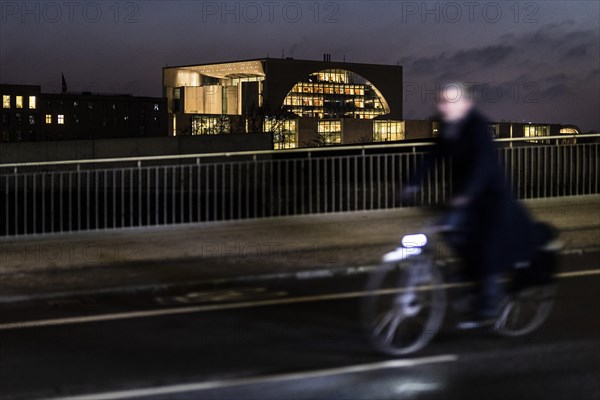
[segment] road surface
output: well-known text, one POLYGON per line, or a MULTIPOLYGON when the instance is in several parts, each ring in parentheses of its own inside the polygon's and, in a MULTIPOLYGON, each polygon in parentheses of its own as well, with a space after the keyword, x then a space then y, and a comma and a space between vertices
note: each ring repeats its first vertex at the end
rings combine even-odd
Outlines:
POLYGON ((358 305, 364 293, 365 274, 357 273, 335 277, 308 275, 302 279, 256 281, 245 284, 200 285, 126 293, 111 293, 0 304, 0 399, 72 398, 87 399, 394 399, 509 399, 600 399, 600 252, 564 255, 559 284, 559 298, 549 319, 541 329, 528 337, 515 339, 499 338, 489 333, 456 331, 450 321, 426 349, 408 357, 392 358, 374 353, 365 339, 358 319, 358 305))

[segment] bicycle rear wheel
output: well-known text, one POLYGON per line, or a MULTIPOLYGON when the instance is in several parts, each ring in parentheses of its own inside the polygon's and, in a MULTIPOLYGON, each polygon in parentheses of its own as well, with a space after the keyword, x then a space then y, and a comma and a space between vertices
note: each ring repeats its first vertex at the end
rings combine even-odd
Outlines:
POLYGON ((416 260, 410 260, 399 263, 382 264, 370 274, 367 285, 367 295, 362 302, 362 315, 363 323, 371 343, 375 349, 385 354, 392 355, 401 355, 413 353, 421 349, 430 341, 440 328, 446 309, 446 294, 440 272, 435 266, 432 259, 427 257, 416 260))
POLYGON ((539 328, 548 317, 553 307, 556 294, 556 284, 551 284, 534 286, 521 290, 514 294, 507 297, 502 305, 500 315, 496 321, 494 327, 495 331, 504 336, 516 337, 528 334, 539 328))

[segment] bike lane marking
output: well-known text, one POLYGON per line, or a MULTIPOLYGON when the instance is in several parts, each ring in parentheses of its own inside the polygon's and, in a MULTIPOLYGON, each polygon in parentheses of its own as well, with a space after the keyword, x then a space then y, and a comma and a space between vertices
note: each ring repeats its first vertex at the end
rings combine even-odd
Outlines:
MULTIPOLYGON (((376 295, 400 293, 408 289, 402 288, 393 288, 374 291, 359 291, 329 294, 281 298, 220 304, 215 304, 135 311, 95 315, 49 319, 4 323, 0 324, 0 331, 77 324, 143 318, 156 317, 215 311, 220 311, 259 307, 325 301, 350 299, 376 295)), ((600 269, 558 273, 554 276, 560 279, 596 275, 600 275, 600 269)), ((417 290, 429 290, 435 287, 447 289, 458 288, 473 285, 473 282, 460 282, 431 286, 433 285, 420 286, 417 290)))

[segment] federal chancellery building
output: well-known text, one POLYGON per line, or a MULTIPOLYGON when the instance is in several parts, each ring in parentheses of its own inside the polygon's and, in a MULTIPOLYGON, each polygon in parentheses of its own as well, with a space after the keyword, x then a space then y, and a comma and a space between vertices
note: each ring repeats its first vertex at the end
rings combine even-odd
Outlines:
POLYGON ((333 144, 347 144, 376 141, 393 141, 405 139, 405 123, 402 119, 402 67, 395 65, 379 65, 331 61, 326 54, 323 61, 267 58, 221 63, 167 67, 163 69, 163 86, 170 116, 170 129, 173 135, 197 135, 214 133, 245 132, 272 132, 274 136, 274 147, 278 149, 333 144))

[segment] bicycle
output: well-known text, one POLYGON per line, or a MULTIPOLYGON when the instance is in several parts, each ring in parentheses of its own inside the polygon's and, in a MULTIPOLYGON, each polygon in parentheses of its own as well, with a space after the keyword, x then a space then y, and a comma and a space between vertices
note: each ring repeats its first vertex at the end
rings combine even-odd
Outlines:
MULTIPOLYGON (((436 259, 436 254, 432 240, 437 232, 435 227, 424 232, 403 236, 399 249, 385 254, 381 264, 369 274, 366 295, 362 301, 362 319, 372 346, 381 353, 394 356, 410 354, 422 349, 432 340, 442 327, 448 307, 448 290, 468 286, 467 282, 450 282, 445 275, 445 270, 436 259)), ((557 255, 561 245, 553 234, 537 250, 528 266, 518 265, 502 280, 506 295, 501 303, 499 315, 490 327, 493 332, 502 336, 516 337, 528 334, 539 328, 550 315, 556 295, 556 285, 553 276, 557 263, 557 255)), ((536 222, 536 228, 541 231, 552 232, 553 228, 547 224, 536 222)))

